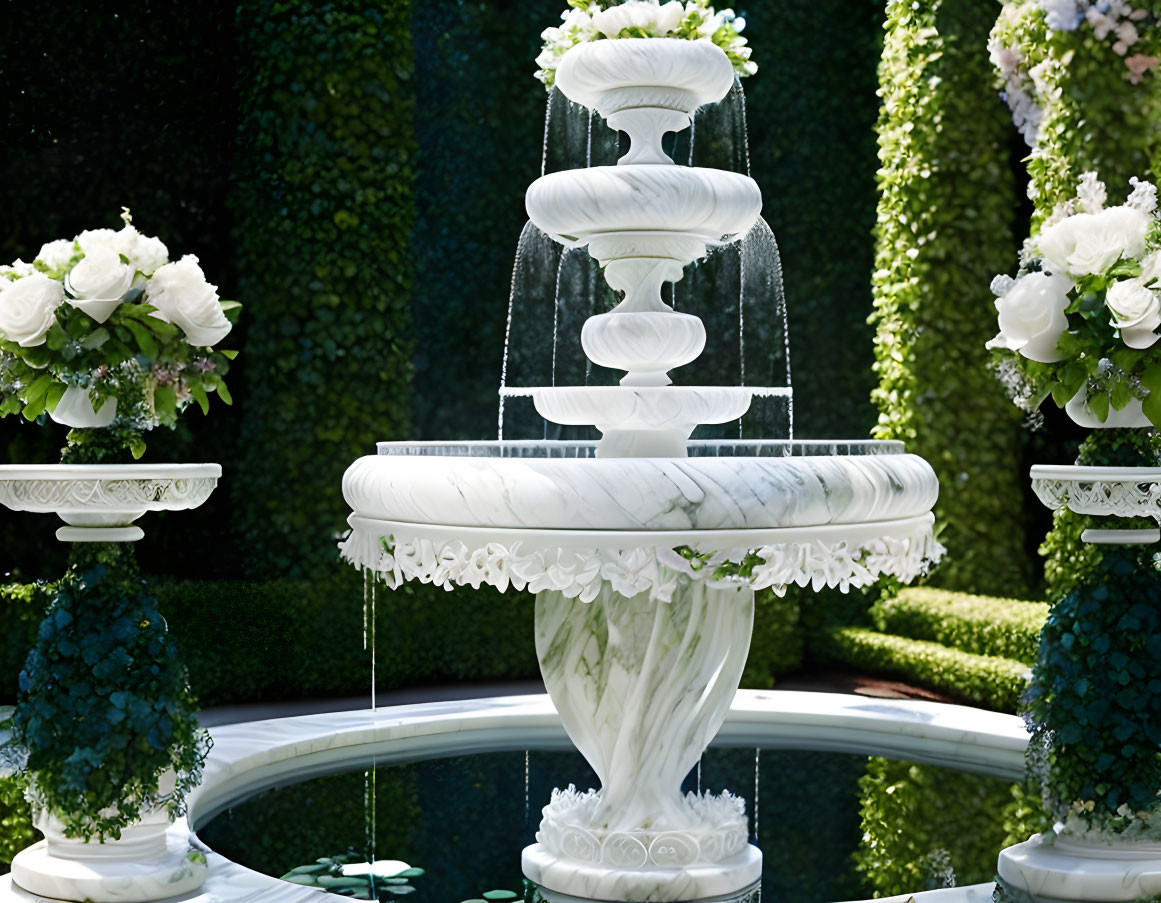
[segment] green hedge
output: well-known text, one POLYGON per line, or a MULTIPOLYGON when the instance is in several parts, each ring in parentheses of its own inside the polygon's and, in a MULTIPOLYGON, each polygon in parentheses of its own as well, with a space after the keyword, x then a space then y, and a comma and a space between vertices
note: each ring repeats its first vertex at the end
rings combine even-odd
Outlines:
POLYGON ((877 897, 906 894, 953 885, 963 886, 992 880, 999 850, 1048 827, 1045 815, 1019 784, 940 767, 871 757, 859 784, 864 841, 854 853, 856 865, 877 897))
MULTIPOLYGON (((356 570, 336 567, 335 577, 322 581, 150 581, 202 707, 239 703, 358 695, 370 692, 370 657, 362 648, 363 583, 356 570)), ((539 675, 533 635, 533 598, 527 593, 502 594, 492 588, 445 590, 417 583, 406 583, 396 590, 377 589, 377 686, 380 691, 428 684, 536 679, 539 675)), ((754 633, 743 686, 768 689, 776 677, 797 667, 803 658, 797 599, 761 592, 757 598, 754 633)), ((47 596, 44 587, 0 586, 0 622, 12 626, 0 646, 0 704, 15 701, 17 677, 34 637, 47 596)))
POLYGON ((1015 246, 1014 217, 1018 197, 1009 162, 1009 125, 1007 111, 994 92, 986 42, 995 7, 971 0, 890 0, 887 5, 886 39, 879 74, 882 105, 878 124, 880 169, 874 276, 875 370, 880 380, 873 396, 880 411, 876 437, 906 440, 909 450, 927 458, 939 477, 938 530, 949 551, 934 580, 951 588, 994 594, 1026 591, 1031 581, 1031 563, 1023 543, 1024 525, 1021 505, 1026 479, 1021 473, 1019 415, 987 368, 986 341, 995 335, 995 314, 989 284, 995 273, 1009 270, 1015 246))
POLYGON ((915 639, 931 641, 977 655, 994 656, 1011 659, 1031 665, 1035 662, 1040 633, 1048 614, 1048 604, 965 594, 923 587, 902 590, 896 597, 881 600, 872 608, 872 620, 877 631, 915 639))
POLYGON ((825 638, 820 650, 826 659, 848 665, 860 671, 894 676, 942 691, 974 704, 1000 711, 1014 712, 1027 684, 1028 667, 1019 661, 992 656, 977 655, 948 648, 937 643, 883 634, 866 628, 846 627, 831 631, 825 638))
POLYGON ((232 197, 240 277, 238 295, 245 303, 249 322, 235 395, 244 413, 239 467, 227 470, 223 491, 233 494, 230 517, 239 524, 247 574, 266 577, 299 577, 335 571, 335 541, 348 511, 340 492, 342 472, 356 456, 373 453, 375 440, 406 436, 410 371, 411 233, 415 218, 413 196, 415 149, 412 120, 415 101, 408 1, 374 5, 347 1, 288 0, 239 5, 241 117, 237 190, 232 197))

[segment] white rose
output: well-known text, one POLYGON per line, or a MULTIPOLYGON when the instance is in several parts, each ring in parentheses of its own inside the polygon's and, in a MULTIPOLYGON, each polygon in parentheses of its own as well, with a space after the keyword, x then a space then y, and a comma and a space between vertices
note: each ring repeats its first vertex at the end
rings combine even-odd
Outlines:
POLYGON ((72 240, 62 239, 44 244, 37 255, 36 260, 42 262, 51 270, 58 272, 64 269, 76 252, 75 244, 72 240))
POLYGON ((1154 251, 1142 260, 1142 271, 1139 277, 1143 284, 1149 285, 1154 283, 1161 279, 1161 251, 1154 251))
POLYGON ((1151 220, 1148 215, 1133 207, 1117 206, 1095 213, 1081 213, 1064 219, 1043 231, 1035 243, 1040 253, 1049 263, 1054 272, 1065 272, 1074 277, 1104 273, 1122 257, 1135 258, 1144 253, 1146 235, 1151 220))
MULTIPOLYGON (((17 259, 10 265, 0 266, 0 275, 13 275, 19 278, 27 276, 37 272, 33 264, 17 259)), ((0 283, 1 289, 4 283, 0 283)))
POLYGON ((186 255, 180 261, 162 266, 153 275, 146 288, 145 297, 147 302, 158 309, 154 316, 179 325, 192 346, 211 346, 222 340, 233 327, 221 309, 216 286, 208 284, 195 255, 186 255))
POLYGON ((656 0, 629 0, 625 3, 599 12, 593 18, 595 29, 610 38, 615 38, 626 28, 640 28, 650 35, 660 37, 674 32, 680 24, 685 14, 685 10, 680 0, 673 0, 661 6, 656 0))
POLYGON ((1126 279, 1115 283, 1107 290, 1106 303, 1112 315, 1112 322, 1121 332, 1122 341, 1131 348, 1144 349, 1151 347, 1161 337, 1155 331, 1161 324, 1161 307, 1155 294, 1138 279, 1126 279))
POLYGON ((103 249, 116 250, 117 234, 113 229, 97 229, 95 230, 87 230, 79 234, 75 240, 80 247, 82 252, 87 255, 95 251, 103 249))
POLYGON ((116 234, 115 246, 119 253, 127 258, 133 269, 147 276, 152 275, 159 267, 168 262, 168 249, 158 238, 145 236, 129 223, 116 234))
POLYGON ((14 281, 0 289, 0 334, 10 341, 14 341, 24 347, 38 346, 44 343, 46 334, 55 321, 55 311, 63 299, 63 286, 58 282, 39 272, 14 281))
POLYGON ((85 256, 69 273, 66 279, 66 287, 75 298, 83 300, 94 299, 120 299, 132 286, 135 273, 133 267, 124 263, 116 251, 109 248, 96 248, 85 256))
POLYGON ((996 303, 1000 332, 994 339, 987 343, 988 348, 1008 348, 1031 360, 1047 363, 1062 360, 1056 348, 1059 338, 1069 327, 1064 311, 1070 301, 1067 296, 1074 284, 1066 276, 1043 273, 1030 273, 1017 280, 996 303))

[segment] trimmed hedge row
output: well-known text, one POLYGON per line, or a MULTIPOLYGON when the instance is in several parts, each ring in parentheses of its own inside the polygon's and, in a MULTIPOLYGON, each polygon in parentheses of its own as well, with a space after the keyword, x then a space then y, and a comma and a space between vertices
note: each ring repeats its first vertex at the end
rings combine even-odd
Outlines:
POLYGON ((903 589, 896 597, 878 601, 870 611, 875 630, 908 638, 929 641, 977 655, 1002 657, 1031 665, 1035 662, 1041 630, 1048 615, 1048 604, 965 594, 925 587, 903 589))
MULTIPOLYGON (((327 581, 150 581, 202 707, 237 703, 357 695, 369 692, 370 657, 363 647, 363 586, 360 574, 345 567, 327 581)), ((376 590, 377 685, 380 690, 439 683, 533 680, 539 677, 533 634, 533 597, 526 593, 502 594, 488 587, 450 591, 408 582, 396 590, 376 590)), ((772 686, 776 677, 801 665, 803 646, 796 599, 766 592, 758 594, 753 638, 743 684, 758 689, 772 686)), ((0 646, 0 705, 15 701, 18 675, 32 643, 51 585, 0 586, 0 622, 11 626, 0 646)))
POLYGON ((994 93, 986 43, 995 9, 974 0, 890 0, 887 5, 886 38, 879 72, 882 106, 878 123, 880 171, 874 274, 875 371, 880 381, 872 396, 880 412, 875 437, 907 441, 909 450, 926 458, 939 476, 941 491, 935 514, 948 555, 933 579, 943 586, 992 594, 1026 590, 1031 578, 1022 507, 1011 502, 1025 493, 1019 455, 1022 439, 1019 415, 987 368, 986 341, 995 334, 995 313, 989 285, 994 273, 1008 271, 1016 244, 1013 213, 1019 199, 1009 161, 1008 111, 994 93))
POLYGON ((222 489, 232 495, 231 519, 238 524, 246 573, 301 578, 334 570, 336 534, 344 529, 347 510, 340 491, 342 472, 355 457, 374 452, 374 442, 407 435, 411 345, 412 257, 408 246, 415 219, 413 188, 415 162, 413 61, 409 1, 371 4, 347 1, 288 0, 238 6, 239 43, 247 51, 238 75, 242 89, 237 192, 231 198, 235 214, 240 297, 245 300, 249 325, 236 393, 244 413, 238 466, 222 489))
POLYGON ((899 677, 959 697, 968 702, 999 711, 1014 712, 1027 684, 1029 668, 1021 662, 1005 658, 972 654, 931 642, 883 634, 866 628, 848 627, 833 630, 823 638, 820 651, 825 657, 863 671, 899 677))

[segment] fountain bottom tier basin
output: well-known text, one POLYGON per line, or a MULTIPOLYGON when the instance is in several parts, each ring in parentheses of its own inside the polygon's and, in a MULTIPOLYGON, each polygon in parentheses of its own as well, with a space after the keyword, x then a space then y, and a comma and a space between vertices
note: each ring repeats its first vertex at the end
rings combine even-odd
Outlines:
MULTIPOLYGON (((413 886, 415 899, 445 902, 520 899, 573 903, 578 898, 523 887, 520 851, 533 839, 541 803, 553 786, 589 786, 595 777, 574 750, 547 696, 449 702, 279 719, 216 727, 203 783, 190 798, 188 817, 169 828, 171 844, 191 843, 207 857, 210 872, 202 890, 179 898, 185 903, 319 903, 319 890, 282 881, 275 877, 355 848, 356 860, 378 860, 397 882, 380 887, 383 899, 398 898, 385 887, 413 886), (409 865, 425 872, 400 875, 409 865)), ((951 849, 958 882, 989 879, 996 850, 962 856, 964 838, 999 815, 975 811, 1007 796, 1009 786, 1022 776, 1026 735, 1019 718, 958 706, 842 695, 770 691, 739 691, 715 743, 684 783, 688 792, 713 791, 731 790, 749 796, 748 832, 764 850, 763 897, 799 903, 870 897, 852 857, 862 847, 861 802, 883 778, 869 770, 867 755, 917 763, 893 766, 903 784, 915 780, 914 810, 886 813, 915 833, 894 850, 901 875, 911 874, 907 860, 936 854, 904 890, 943 885, 948 869, 937 850, 951 849)), ((918 894, 916 903, 986 903, 991 884, 918 894)), ((0 882, 0 902, 42 899, 13 886, 7 875, 0 882)), ((749 903, 758 899, 749 889, 726 900, 749 903)), ((903 786, 886 801, 906 798, 903 786)))

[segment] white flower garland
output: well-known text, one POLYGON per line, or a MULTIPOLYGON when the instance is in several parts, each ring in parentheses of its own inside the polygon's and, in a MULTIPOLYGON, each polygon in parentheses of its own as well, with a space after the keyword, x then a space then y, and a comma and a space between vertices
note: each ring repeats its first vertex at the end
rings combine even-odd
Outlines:
POLYGON ((648 591, 656 601, 670 601, 676 589, 694 579, 719 586, 735 586, 742 582, 783 595, 790 585, 837 588, 843 591, 871 584, 885 574, 906 582, 924 573, 945 552, 926 525, 903 537, 888 537, 861 543, 810 541, 772 544, 755 549, 730 549, 689 560, 674 549, 645 547, 615 549, 534 548, 519 540, 509 546, 495 541, 473 548, 454 538, 440 542, 394 533, 391 537, 355 529, 339 544, 342 557, 356 567, 377 573, 391 589, 410 579, 443 587, 490 585, 503 592, 510 587, 535 593, 550 590, 587 602, 594 600, 605 583, 622 596, 630 597, 648 591), (743 568, 740 564, 755 555, 758 561, 743 568))

